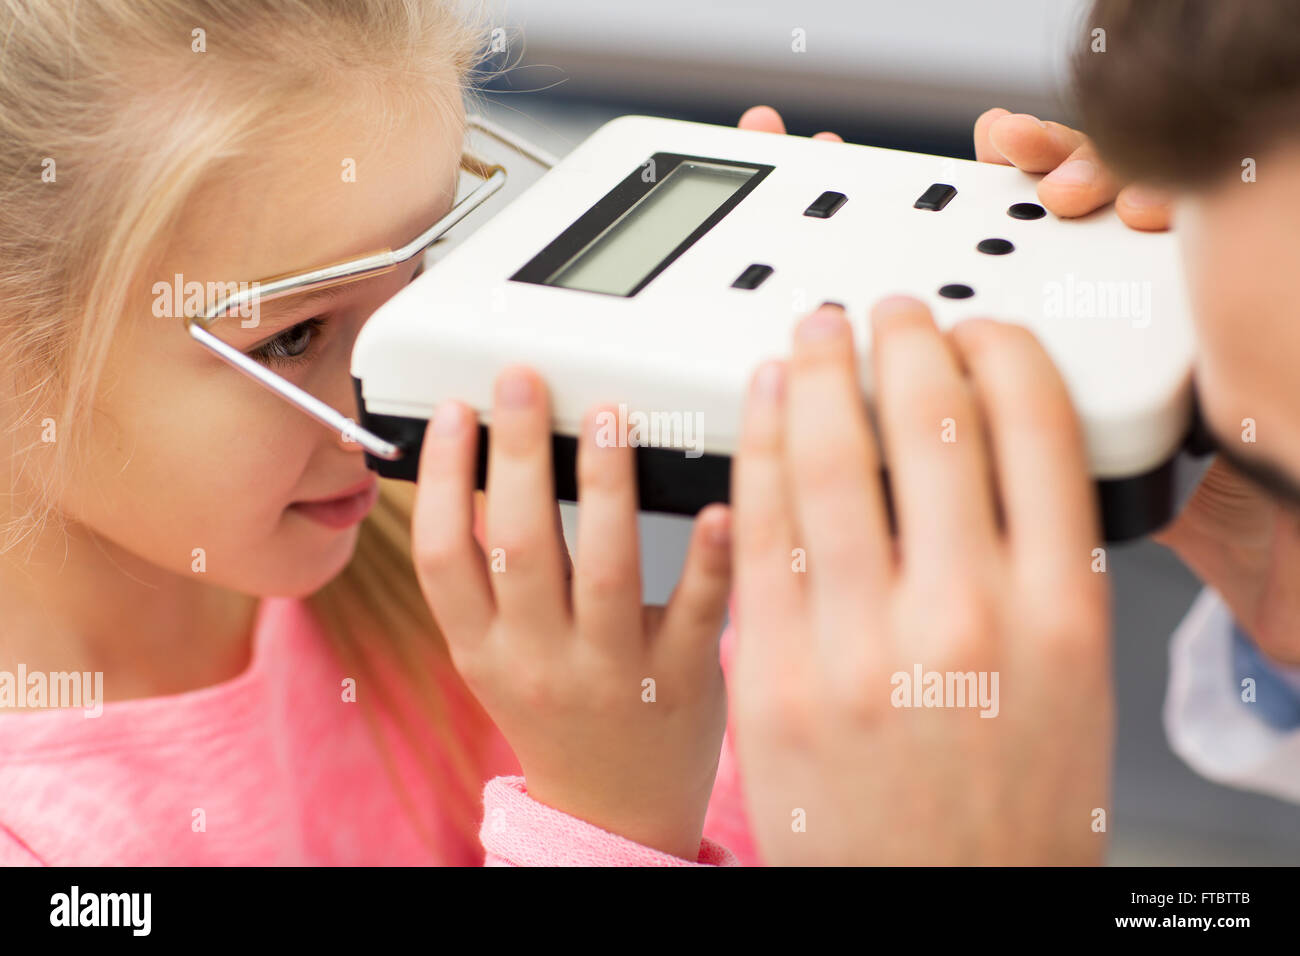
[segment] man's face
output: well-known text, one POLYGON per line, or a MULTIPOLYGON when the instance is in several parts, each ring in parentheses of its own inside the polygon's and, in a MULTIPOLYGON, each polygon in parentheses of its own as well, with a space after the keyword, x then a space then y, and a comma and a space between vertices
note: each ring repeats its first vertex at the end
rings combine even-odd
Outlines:
POLYGON ((1257 157, 1256 181, 1246 183, 1236 171, 1209 190, 1180 201, 1177 222, 1198 337, 1196 380, 1203 413, 1225 459, 1280 497, 1300 507, 1300 143, 1295 141, 1257 157))

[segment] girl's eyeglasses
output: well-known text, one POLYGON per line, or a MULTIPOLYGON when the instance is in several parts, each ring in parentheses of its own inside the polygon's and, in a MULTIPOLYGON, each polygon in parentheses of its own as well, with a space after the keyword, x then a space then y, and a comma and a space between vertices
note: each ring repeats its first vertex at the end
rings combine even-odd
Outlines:
MULTIPOLYGON (((363 428, 349 418, 219 338, 210 331, 219 319, 249 305, 382 275, 426 251, 445 237, 448 231, 506 185, 507 173, 503 166, 485 162, 466 149, 461 158, 460 170, 483 180, 442 218, 404 245, 394 250, 386 249, 339 263, 261 280, 245 288, 226 286, 231 295, 220 294, 202 315, 185 315, 184 324, 192 338, 219 358, 277 394, 347 440, 361 445, 369 454, 389 462, 401 459, 403 449, 363 428)), ((548 169, 557 162, 553 156, 481 116, 471 115, 466 124, 548 169)))

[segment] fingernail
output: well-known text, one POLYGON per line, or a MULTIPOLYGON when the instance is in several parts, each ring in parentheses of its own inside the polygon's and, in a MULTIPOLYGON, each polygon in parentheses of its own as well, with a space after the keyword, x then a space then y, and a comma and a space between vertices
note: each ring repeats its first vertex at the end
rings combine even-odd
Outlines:
POLYGON ((433 430, 435 435, 446 438, 458 435, 461 431, 465 417, 463 409, 457 402, 448 402, 441 405, 436 409, 433 421, 433 430))
POLYGON ((1169 194, 1159 190, 1143 187, 1130 187, 1124 193, 1124 203, 1135 208, 1145 208, 1167 204, 1171 198, 1169 194))
POLYGON ((497 397, 501 404, 511 407, 523 407, 528 405, 532 402, 534 395, 534 387, 530 376, 520 371, 512 371, 503 377, 498 385, 497 397))
POLYGON ((1091 183, 1096 179, 1097 173, 1095 165, 1087 160, 1071 160, 1054 170, 1046 176, 1044 181, 1062 185, 1086 185, 1091 183))
POLYGON ((706 539, 713 546, 719 548, 729 548, 731 541, 729 521, 721 521, 708 529, 706 533, 706 539))
POLYGON ((885 316, 924 307, 924 303, 912 296, 904 295, 892 295, 881 299, 872 307, 873 316, 885 316))
POLYGON ((1021 117, 1030 119, 1042 128, 1046 129, 1047 127, 1045 122, 1032 114, 1022 113, 1018 114, 1008 114, 1012 116, 1021 117))
POLYGON ((905 295, 892 295, 880 300, 872 307, 870 316, 871 332, 874 338, 877 333, 880 323, 892 316, 925 308, 924 303, 913 297, 905 295))
POLYGON ((843 310, 832 306, 824 306, 819 308, 800 322, 797 329, 797 337, 800 341, 811 342, 831 338, 842 334, 846 321, 843 310))
POLYGON ((607 408, 598 408, 589 413, 586 423, 586 431, 593 445, 598 448, 618 447, 618 415, 615 410, 607 408))
POLYGON ((767 362, 755 375, 754 386, 755 392, 758 397, 771 401, 778 400, 783 392, 784 384, 784 368, 782 362, 767 362))

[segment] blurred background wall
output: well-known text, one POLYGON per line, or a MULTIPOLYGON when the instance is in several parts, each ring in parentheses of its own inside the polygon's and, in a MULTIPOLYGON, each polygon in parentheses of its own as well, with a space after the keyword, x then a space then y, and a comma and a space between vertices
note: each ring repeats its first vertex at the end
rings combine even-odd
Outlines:
MULTIPOLYGON (((780 109, 792 134, 837 131, 849 141, 970 158, 972 124, 982 110, 996 105, 1070 123, 1066 54, 1070 45, 1087 32, 1086 5, 1075 0, 892 0, 659 0, 649 4, 579 0, 514 0, 496 3, 494 14, 506 47, 497 62, 512 67, 487 85, 487 115, 561 156, 617 114, 638 113, 731 125, 749 105, 768 104, 780 109), (805 52, 794 51, 801 30, 805 52)), ((1198 590, 1197 581, 1162 547, 1146 542, 1112 549, 1109 569, 1115 589, 1115 657, 1119 710, 1111 863, 1118 864, 1300 864, 1300 807, 1210 783, 1191 772, 1166 744, 1160 717, 1167 673, 1168 638, 1198 590)), ((647 599, 663 601, 676 578, 690 527, 686 519, 642 516, 647 599)), ((577 522, 572 506, 563 507, 569 535, 577 522)))

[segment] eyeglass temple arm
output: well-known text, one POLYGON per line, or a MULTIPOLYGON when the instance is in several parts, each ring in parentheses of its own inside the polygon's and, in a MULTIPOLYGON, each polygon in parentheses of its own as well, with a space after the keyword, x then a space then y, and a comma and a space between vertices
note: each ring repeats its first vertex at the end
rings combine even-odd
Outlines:
MULTIPOLYGON (((462 167, 485 180, 429 229, 396 250, 381 250, 369 256, 323 267, 319 269, 259 282, 255 290, 245 290, 229 297, 222 297, 201 317, 194 320, 209 328, 218 317, 241 306, 254 296, 260 301, 268 301, 288 295, 306 292, 380 273, 410 259, 452 228, 504 185, 507 175, 503 167, 486 163, 467 153, 462 158, 462 167)), ((552 168, 557 161, 553 155, 479 115, 474 113, 467 118, 467 126, 476 128, 546 168, 552 168)))
POLYGON ((357 442, 371 455, 389 461, 400 460, 404 454, 403 449, 361 427, 354 421, 220 339, 196 323, 190 323, 189 333, 200 343, 241 372, 278 394, 317 421, 348 439, 357 442))
POLYGON ((253 288, 243 290, 231 296, 221 297, 200 317, 193 317, 194 322, 210 327, 220 318, 256 298, 260 302, 269 301, 293 294, 299 294, 383 273, 412 258, 457 224, 505 184, 507 173, 500 167, 492 167, 484 181, 435 224, 406 244, 394 250, 385 249, 364 257, 322 267, 318 269, 261 281, 253 288))
POLYGON ((505 171, 497 167, 485 181, 428 231, 397 250, 385 250, 370 256, 267 282, 252 291, 247 290, 217 302, 201 317, 188 317, 185 324, 192 338, 242 373, 276 393, 325 426, 360 444, 371 455, 387 461, 398 461, 405 455, 401 448, 361 427, 354 421, 220 339, 209 330, 214 321, 255 296, 258 302, 355 280, 388 271, 426 247, 438 236, 452 227, 503 185, 506 177, 505 171))
MULTIPOLYGON (((215 336, 209 330, 214 320, 255 297, 261 301, 335 285, 386 272, 425 249, 505 185, 507 174, 503 167, 487 165, 475 159, 476 168, 468 167, 472 172, 485 177, 483 182, 427 231, 396 250, 383 250, 370 256, 261 283, 253 290, 244 290, 231 297, 221 297, 202 317, 186 317, 186 327, 193 338, 239 371, 276 393, 325 426, 358 443, 372 456, 388 461, 401 460, 406 450, 361 427, 354 421, 215 336)), ((554 166, 557 158, 480 116, 472 114, 466 122, 548 169, 554 166)))
POLYGON ((388 271, 426 247, 504 185, 506 172, 497 166, 485 181, 426 232, 398 250, 385 250, 367 257, 271 281, 252 290, 245 290, 232 297, 223 297, 200 317, 186 317, 186 326, 192 338, 242 373, 276 393, 325 426, 358 443, 371 455, 387 461, 401 460, 403 449, 361 427, 357 423, 220 339, 208 330, 216 319, 256 297, 258 302, 368 277, 388 271))
POLYGON ((477 129, 544 167, 549 169, 555 166, 558 160, 553 154, 529 142, 479 114, 471 114, 467 119, 467 125, 477 129))

